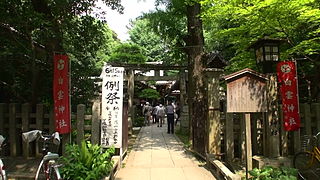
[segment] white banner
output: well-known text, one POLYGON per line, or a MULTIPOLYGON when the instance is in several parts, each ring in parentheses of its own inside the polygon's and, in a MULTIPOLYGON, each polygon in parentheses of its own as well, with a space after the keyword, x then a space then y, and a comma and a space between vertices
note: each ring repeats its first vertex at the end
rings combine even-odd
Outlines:
POLYGON ((101 146, 105 147, 109 147, 113 145, 117 148, 121 148, 122 142, 122 118, 123 112, 122 114, 123 108, 123 77, 124 67, 118 67, 104 66, 102 73, 103 82, 102 87, 102 101, 101 124, 101 146))

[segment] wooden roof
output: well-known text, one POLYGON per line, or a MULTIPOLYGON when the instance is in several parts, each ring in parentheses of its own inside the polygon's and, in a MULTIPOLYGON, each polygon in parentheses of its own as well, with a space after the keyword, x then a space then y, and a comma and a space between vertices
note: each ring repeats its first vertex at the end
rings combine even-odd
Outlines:
POLYGON ((247 74, 249 74, 256 77, 266 81, 267 80, 269 79, 263 74, 257 72, 251 69, 247 68, 244 69, 239 71, 228 75, 224 76, 224 79, 227 81, 234 81, 232 80, 239 78, 237 77, 241 77, 247 74))

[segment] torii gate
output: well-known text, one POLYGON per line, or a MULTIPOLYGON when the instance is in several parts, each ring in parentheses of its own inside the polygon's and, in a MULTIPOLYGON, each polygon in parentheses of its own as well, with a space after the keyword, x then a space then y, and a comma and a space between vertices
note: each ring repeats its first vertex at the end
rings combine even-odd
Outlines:
MULTIPOLYGON (((158 64, 128 64, 112 63, 111 66, 124 67, 125 69, 125 79, 127 82, 128 106, 128 134, 132 134, 132 126, 134 118, 134 108, 133 104, 134 94, 134 85, 135 81, 172 81, 179 80, 180 97, 181 117, 180 115, 181 128, 184 130, 189 130, 190 126, 190 121, 188 101, 186 85, 187 77, 187 66, 174 66, 158 64), (155 76, 135 76, 135 70, 146 71, 155 70, 155 76), (178 75, 164 76, 160 76, 160 70, 179 70, 178 75)), ((220 117, 220 107, 219 82, 220 76, 223 72, 223 70, 219 68, 206 68, 205 73, 206 71, 207 97, 208 108, 207 110, 208 114, 207 125, 205 130, 206 134, 206 150, 208 154, 220 154, 221 144, 220 130, 221 126, 220 117)))

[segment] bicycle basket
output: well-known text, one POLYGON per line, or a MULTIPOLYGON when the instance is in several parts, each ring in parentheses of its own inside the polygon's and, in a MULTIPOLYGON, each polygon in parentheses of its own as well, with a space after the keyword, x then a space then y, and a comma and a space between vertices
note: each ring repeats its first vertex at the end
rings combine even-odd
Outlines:
MULTIPOLYGON (((48 149, 49 152, 55 153, 59 153, 59 151, 60 145, 57 145, 55 144, 51 141, 47 142, 46 142, 48 149)), ((43 140, 39 140, 39 149, 40 151, 43 147, 43 140)))

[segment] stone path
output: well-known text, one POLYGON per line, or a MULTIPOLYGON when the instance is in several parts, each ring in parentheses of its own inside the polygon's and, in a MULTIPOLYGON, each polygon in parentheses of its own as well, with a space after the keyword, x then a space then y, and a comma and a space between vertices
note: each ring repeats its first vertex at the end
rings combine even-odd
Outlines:
POLYGON ((157 127, 154 123, 151 126, 143 127, 138 135, 136 143, 129 155, 123 162, 123 166, 117 174, 115 179, 118 180, 214 180, 216 179, 209 170, 205 169, 205 163, 200 162, 190 154, 185 152, 182 144, 175 135, 166 133, 167 128, 166 124, 162 127, 157 127))

